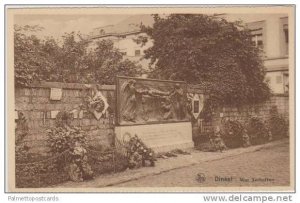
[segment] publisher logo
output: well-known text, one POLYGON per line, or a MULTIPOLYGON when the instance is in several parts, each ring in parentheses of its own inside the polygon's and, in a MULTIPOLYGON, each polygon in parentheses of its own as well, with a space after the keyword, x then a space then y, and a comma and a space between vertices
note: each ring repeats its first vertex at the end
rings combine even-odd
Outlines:
POLYGON ((204 173, 198 173, 197 176, 197 181, 200 183, 202 183, 206 181, 206 177, 204 173))

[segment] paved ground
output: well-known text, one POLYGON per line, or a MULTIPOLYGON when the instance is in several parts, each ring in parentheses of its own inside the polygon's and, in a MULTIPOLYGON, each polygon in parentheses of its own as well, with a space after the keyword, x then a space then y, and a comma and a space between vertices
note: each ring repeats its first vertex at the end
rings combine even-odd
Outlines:
POLYGON ((242 154, 224 159, 204 162, 193 166, 177 169, 157 175, 149 176, 132 181, 115 185, 118 187, 135 187, 140 186, 149 187, 153 186, 160 187, 169 187, 178 186, 182 187, 187 186, 260 186, 289 186, 289 150, 288 143, 283 143, 274 147, 263 148, 258 151, 251 152, 242 154), (198 180, 205 175, 205 181, 198 180), (241 180, 241 178, 250 180, 247 182, 241 180), (227 177, 227 179, 219 179, 227 177), (256 180, 252 181, 254 177, 256 180))
POLYGON ((127 170, 123 172, 112 174, 106 174, 96 177, 94 180, 82 182, 67 182, 53 187, 59 188, 61 187, 74 188, 83 188, 87 187, 91 188, 108 187, 161 187, 208 186, 289 186, 289 142, 287 138, 262 145, 245 148, 233 149, 227 151, 223 153, 215 152, 201 152, 196 150, 192 150, 190 155, 180 155, 176 158, 162 159, 158 159, 155 167, 145 167, 133 170, 127 170), (232 181, 216 181, 216 177, 225 178, 232 181), (249 182, 241 181, 239 178, 249 179, 249 182), (253 182, 252 178, 258 180, 253 182), (205 181, 202 180, 205 176, 205 181), (203 181, 198 181, 200 179, 203 181))

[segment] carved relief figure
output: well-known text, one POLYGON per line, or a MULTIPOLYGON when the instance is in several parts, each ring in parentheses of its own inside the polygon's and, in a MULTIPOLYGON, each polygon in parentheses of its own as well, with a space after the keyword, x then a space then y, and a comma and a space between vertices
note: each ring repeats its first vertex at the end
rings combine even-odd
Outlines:
POLYGON ((168 97, 164 100, 166 101, 161 102, 161 107, 163 114, 163 119, 166 120, 172 119, 174 116, 172 109, 172 103, 170 98, 168 97))
POLYGON ((147 90, 140 90, 136 89, 136 81, 134 80, 130 80, 127 82, 125 82, 121 88, 121 90, 124 94, 125 98, 121 98, 124 99, 124 104, 121 110, 122 112, 122 116, 124 120, 134 122, 136 121, 137 111, 138 105, 138 101, 142 102, 142 95, 145 94, 146 94, 147 90))
POLYGON ((139 82, 137 86, 137 81, 133 79, 128 80, 124 81, 120 88, 120 97, 121 101, 120 112, 120 119, 124 121, 129 122, 137 123, 139 122, 144 123, 148 121, 173 120, 182 120, 186 119, 186 98, 184 90, 181 88, 180 84, 170 85, 165 85, 159 86, 159 84, 153 88, 154 84, 139 82))
POLYGON ((185 103, 186 101, 184 97, 184 92, 182 88, 181 88, 179 84, 175 84, 175 88, 174 89, 170 94, 171 101, 173 101, 174 113, 175 111, 176 117, 177 119, 181 120, 185 118, 185 103))

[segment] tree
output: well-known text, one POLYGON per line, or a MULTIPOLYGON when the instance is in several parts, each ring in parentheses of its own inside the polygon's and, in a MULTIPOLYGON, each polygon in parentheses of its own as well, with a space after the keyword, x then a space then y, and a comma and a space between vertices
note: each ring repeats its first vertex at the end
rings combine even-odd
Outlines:
MULTIPOLYGON (((262 60, 260 56, 260 50, 253 45, 250 32, 242 27, 239 22, 231 22, 211 16, 199 14, 173 14, 163 18, 155 14, 153 27, 148 27, 142 26, 142 31, 146 32, 149 38, 153 40, 153 46, 145 51, 145 58, 151 59, 151 63, 154 67, 149 77, 154 77, 163 79, 182 80, 194 84, 200 84, 210 94, 210 100, 217 104, 230 104, 232 105, 261 102, 268 98, 269 94, 269 87, 264 81, 265 74, 262 60)), ((148 40, 142 37, 135 40, 139 43, 144 44, 148 40)))
POLYGON ((86 66, 86 70, 81 74, 87 79, 91 82, 94 81, 101 84, 114 84, 114 79, 116 75, 129 76, 138 76, 142 73, 142 69, 140 65, 127 59, 123 59, 124 54, 114 47, 113 41, 109 40, 101 40, 96 43, 96 47, 91 50, 88 56, 88 58, 85 62, 86 66))
POLYGON ((23 26, 14 25, 14 59, 15 81, 15 86, 26 86, 36 80, 40 80, 39 79, 40 66, 46 69, 54 65, 53 61, 49 61, 46 53, 42 51, 42 44, 41 40, 36 37, 33 33, 39 31, 44 28, 37 26, 23 26))
POLYGON ((64 82, 78 82, 83 83, 88 82, 84 76, 83 72, 87 70, 87 61, 89 58, 89 54, 87 51, 88 44, 83 40, 80 33, 70 32, 72 33, 65 33, 62 37, 62 43, 56 53, 58 54, 51 54, 54 56, 54 60, 56 60, 56 66, 55 70, 51 74, 57 81, 64 82))
POLYGON ((110 84, 114 84, 115 75, 137 76, 141 74, 141 66, 136 63, 123 58, 123 54, 118 49, 114 48, 112 40, 102 40, 98 42, 95 48, 90 48, 86 40, 82 38, 81 34, 73 32, 65 34, 62 38, 62 42, 59 42, 51 37, 41 41, 37 36, 31 33, 41 30, 42 28, 38 26, 26 26, 22 27, 16 25, 14 35, 14 55, 15 77, 15 82, 16 86, 28 86, 31 82, 43 80, 45 81, 66 82, 87 83, 110 84))

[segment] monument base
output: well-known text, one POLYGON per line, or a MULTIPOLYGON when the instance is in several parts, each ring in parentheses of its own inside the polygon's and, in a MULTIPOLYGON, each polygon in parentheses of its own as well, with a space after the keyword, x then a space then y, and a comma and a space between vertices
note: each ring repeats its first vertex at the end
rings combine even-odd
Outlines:
POLYGON ((115 128, 116 138, 122 141, 129 139, 128 135, 132 136, 137 135, 147 146, 151 148, 156 152, 165 152, 170 151, 176 149, 185 149, 194 147, 194 144, 192 140, 192 127, 190 122, 181 122, 177 123, 155 124, 140 125, 130 126, 116 126, 115 128))

